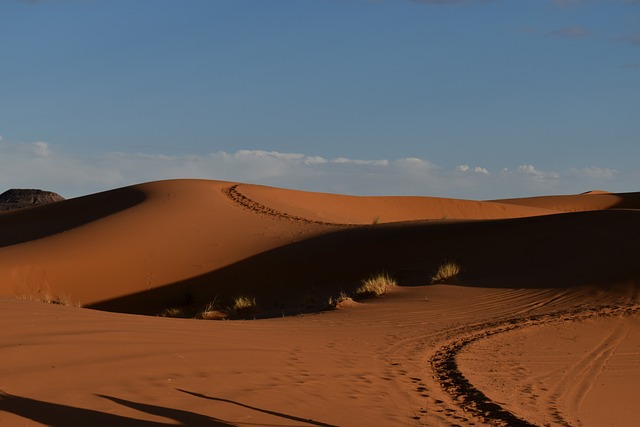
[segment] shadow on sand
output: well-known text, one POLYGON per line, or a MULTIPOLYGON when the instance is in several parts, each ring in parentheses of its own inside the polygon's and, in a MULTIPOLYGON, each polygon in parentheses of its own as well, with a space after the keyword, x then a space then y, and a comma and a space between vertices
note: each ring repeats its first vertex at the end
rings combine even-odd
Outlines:
POLYGON ((138 427, 169 426, 193 426, 214 427, 237 426, 237 424, 229 423, 207 416, 187 411, 134 402, 114 397, 98 395, 119 404, 149 414, 165 418, 173 421, 165 423, 143 420, 87 409, 41 401, 0 392, 0 411, 5 411, 51 427, 64 427, 72 425, 79 425, 97 427, 111 427, 115 426, 138 427))
POLYGON ((63 232, 131 208, 143 202, 147 196, 142 192, 133 188, 122 188, 101 193, 34 207, 4 212, 0 217, 0 247, 4 247, 32 241, 63 232), (93 200, 99 200, 99 203, 94 203, 93 200))
POLYGON ((342 291, 352 295, 362 279, 383 271, 392 275, 401 286, 427 285, 440 264, 446 261, 456 261, 462 268, 458 284, 468 286, 523 288, 561 288, 598 284, 603 286, 639 280, 637 243, 640 239, 640 210, 606 210, 491 221, 430 221, 382 224, 336 230, 266 251, 212 271, 180 281, 85 306, 92 309, 139 314, 156 314, 187 299, 200 308, 212 300, 230 304, 232 296, 243 295, 254 297, 262 313, 273 311, 275 316, 284 315, 287 308, 299 306, 306 295, 312 295, 322 302, 342 291))
POLYGON ((228 403, 239 406, 259 412, 294 421, 304 423, 309 425, 325 427, 338 427, 334 425, 303 418, 263 409, 244 404, 231 400, 222 398, 218 398, 205 395, 180 389, 175 389, 181 392, 200 398, 219 402, 228 403))

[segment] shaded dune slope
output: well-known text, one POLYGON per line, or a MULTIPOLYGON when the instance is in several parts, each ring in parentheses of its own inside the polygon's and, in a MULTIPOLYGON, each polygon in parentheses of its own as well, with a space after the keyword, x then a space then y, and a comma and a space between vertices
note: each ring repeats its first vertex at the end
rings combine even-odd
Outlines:
POLYGON ((98 220, 139 204, 145 200, 145 193, 131 187, 106 192, 96 195, 82 197, 74 199, 58 201, 54 204, 39 205, 17 211, 15 210, 0 213, 0 247, 8 246, 40 239, 77 228, 81 226, 98 220))
POLYGON ((516 202, 500 203, 412 197, 355 197, 293 191, 219 181, 175 180, 143 184, 0 216, 0 294, 25 297, 64 296, 87 307, 152 315, 175 305, 201 306, 212 299, 227 305, 235 295, 253 295, 263 311, 272 314, 299 309, 303 301, 323 300, 342 291, 352 292, 362 278, 384 270, 394 275, 402 285, 425 285, 440 263, 453 259, 463 267, 460 284, 513 287, 562 287, 594 283, 609 284, 638 279, 638 256, 631 245, 640 237, 639 210, 606 210, 556 214, 558 205, 520 206, 516 202), (377 218, 391 223, 370 224, 377 218))

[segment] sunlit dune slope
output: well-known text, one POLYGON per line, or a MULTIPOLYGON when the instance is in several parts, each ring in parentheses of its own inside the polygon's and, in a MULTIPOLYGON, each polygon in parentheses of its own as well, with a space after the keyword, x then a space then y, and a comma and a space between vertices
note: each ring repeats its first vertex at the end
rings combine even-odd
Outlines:
POLYGON ((499 219, 542 215, 557 213, 556 208, 543 208, 535 206, 518 205, 510 203, 488 202, 432 197, 398 196, 351 196, 289 190, 245 184, 238 187, 240 191, 251 200, 279 211, 316 221, 338 222, 352 224, 368 224, 382 222, 391 222, 428 219, 436 220, 445 219, 499 219))
POLYGON ((638 211, 598 211, 543 216, 556 211, 512 204, 413 197, 357 197, 312 193, 217 181, 195 180, 174 180, 143 184, 61 202, 52 205, 0 215, 0 294, 31 298, 58 297, 93 308, 151 314, 179 304, 197 306, 213 300, 226 305, 236 295, 254 296, 261 309, 275 311, 300 306, 302 300, 325 299, 342 291, 351 292, 363 277, 383 270, 392 274, 404 285, 426 284, 439 264, 450 259, 462 265, 461 283, 519 287, 568 286, 589 283, 611 283, 635 278, 638 258, 631 245, 640 235, 638 211))
POLYGON ((610 193, 596 190, 581 194, 573 195, 542 196, 538 197, 494 200, 493 202, 509 204, 519 206, 523 206, 569 212, 610 209, 640 209, 640 192, 622 193, 610 193))

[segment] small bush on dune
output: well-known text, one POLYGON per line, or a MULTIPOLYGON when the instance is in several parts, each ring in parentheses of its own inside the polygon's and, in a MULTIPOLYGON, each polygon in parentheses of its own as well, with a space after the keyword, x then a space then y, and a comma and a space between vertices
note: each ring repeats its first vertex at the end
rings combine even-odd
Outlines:
POLYGON ((252 311, 256 309, 256 303, 255 298, 251 298, 246 296, 237 296, 233 302, 232 311, 236 313, 244 313, 252 311))
POLYGON ((48 295, 43 298, 43 302, 51 304, 69 306, 73 306, 73 304, 68 296, 50 296, 48 295))
POLYGON ((68 306, 77 307, 81 307, 81 303, 73 303, 70 296, 60 295, 55 296, 50 294, 39 294, 37 295, 22 295, 17 297, 20 299, 48 303, 48 304, 68 306))
POLYGON ((182 309, 178 307, 171 307, 162 311, 159 315, 161 317, 184 317, 184 313, 182 309))
POLYGON ((240 315, 255 312, 256 304, 255 298, 245 297, 247 296, 238 296, 233 299, 231 305, 226 307, 221 307, 216 298, 203 307, 201 311, 194 317, 198 319, 211 320, 224 320, 234 316, 235 315, 240 315))
POLYGON ((461 271, 460 265, 454 262, 448 261, 440 265, 435 275, 432 276, 431 281, 432 284, 443 283, 455 279, 461 271))
POLYGON ((197 317, 201 319, 210 320, 219 320, 228 318, 229 314, 219 309, 216 303, 216 300, 208 303, 204 308, 198 315, 197 317))
POLYGON ((360 287, 356 289, 356 296, 361 298, 365 297, 376 296, 380 296, 385 294, 388 287, 396 286, 395 280, 390 277, 387 273, 380 273, 380 274, 373 276, 362 281, 360 287))
POLYGON ((341 303, 347 300, 351 300, 351 298, 343 291, 341 291, 339 295, 334 297, 335 296, 330 296, 328 300, 327 305, 331 307, 335 307, 339 305, 341 303))

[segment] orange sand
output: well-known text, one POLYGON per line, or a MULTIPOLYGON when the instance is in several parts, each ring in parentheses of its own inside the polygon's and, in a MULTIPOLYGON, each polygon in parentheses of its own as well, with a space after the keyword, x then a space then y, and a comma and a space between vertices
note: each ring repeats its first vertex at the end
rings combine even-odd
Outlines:
POLYGON ((357 197, 305 192, 218 181, 176 180, 142 184, 34 208, 0 213, 0 361, 0 425, 187 425, 191 426, 300 425, 374 426, 503 424, 601 426, 605 420, 615 420, 616 425, 639 425, 633 390, 640 376, 638 302, 640 193, 613 194, 598 191, 588 194, 480 202, 426 197, 357 197), (327 312, 327 302, 342 292, 352 295, 362 279, 385 270, 400 284, 381 298, 349 303, 327 312), (242 316, 261 320, 208 321, 154 316, 172 310, 191 316, 210 304, 226 316, 236 296, 254 297, 257 307, 242 316), (431 276, 444 261, 456 261, 463 270, 450 284, 429 285, 431 276), (45 304, 41 300, 61 300, 70 306, 45 304))

